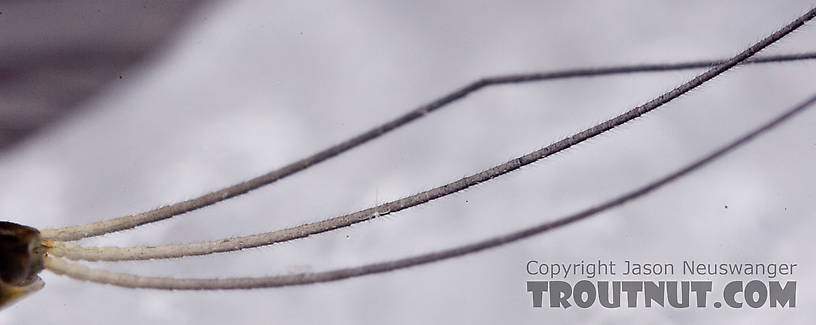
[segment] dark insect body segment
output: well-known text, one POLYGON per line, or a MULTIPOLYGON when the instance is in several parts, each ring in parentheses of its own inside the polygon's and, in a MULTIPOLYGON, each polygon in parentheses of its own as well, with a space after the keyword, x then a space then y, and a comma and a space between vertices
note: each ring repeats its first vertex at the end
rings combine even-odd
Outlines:
POLYGON ((43 270, 43 262, 44 250, 41 246, 40 232, 34 228, 0 220, 0 308, 1 308, 27 294, 42 288, 43 284, 37 274, 43 270))

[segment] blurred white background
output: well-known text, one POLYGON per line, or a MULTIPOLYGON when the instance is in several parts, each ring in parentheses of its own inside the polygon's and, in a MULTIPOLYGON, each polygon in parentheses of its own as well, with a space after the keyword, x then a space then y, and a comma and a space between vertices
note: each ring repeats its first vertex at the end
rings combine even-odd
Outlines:
MULTIPOLYGON (((613 1, 409 1, 235 1, 210 3, 159 57, 135 70, 123 72, 123 81, 88 103, 88 109, 0 157, 0 217, 40 228, 80 224, 142 211, 187 198, 269 171, 358 133, 482 76, 579 67, 721 58, 730 57, 810 9, 811 1, 613 1)), ((575 225, 494 250, 408 270, 312 286, 245 291, 177 292, 127 289, 78 281, 43 271, 46 288, 0 313, 0 322, 12 324, 105 323, 127 324, 164 323, 200 324, 292 322, 309 323, 680 323, 803 323, 816 317, 816 272, 812 253, 816 164, 816 112, 809 112, 698 172, 643 199, 575 225), (561 263, 606 260, 796 263, 797 309, 570 308, 566 310, 531 307, 525 265, 529 259, 561 263)), ((646 116, 553 157, 455 195, 350 228, 287 243, 233 253, 161 261, 90 264, 95 267, 154 276, 197 277, 256 276, 331 269, 408 256, 457 245, 557 218, 634 188, 686 164, 816 92, 816 61, 740 67, 646 116)), ((487 89, 378 140, 267 187, 211 207, 134 230, 81 241, 86 245, 153 245, 214 239, 256 233, 307 223, 372 206, 455 180, 551 143, 655 97, 701 72, 684 71, 537 83, 487 89)), ((761 54, 816 51, 813 22, 761 54)), ((713 278, 716 287, 736 278, 713 278)))

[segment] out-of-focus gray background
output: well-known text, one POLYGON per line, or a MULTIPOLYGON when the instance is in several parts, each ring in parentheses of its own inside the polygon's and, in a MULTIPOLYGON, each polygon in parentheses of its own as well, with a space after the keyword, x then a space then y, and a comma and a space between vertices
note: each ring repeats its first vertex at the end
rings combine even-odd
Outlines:
MULTIPOLYGON (((141 211, 191 197, 271 170, 357 133, 479 77, 494 74, 605 65, 717 58, 733 55, 808 10, 810 1, 558 2, 518 1, 422 1, 268 2, 234 1, 147 12, 132 8, 106 20, 109 5, 99 2, 77 8, 40 2, 38 11, 15 11, 23 2, 0 2, 0 49, 21 54, 0 56, 3 70, 21 67, 8 58, 39 64, 24 53, 48 53, 55 66, 66 64, 75 48, 106 48, 84 64, 112 67, 99 78, 87 77, 95 69, 78 68, 53 81, 60 68, 44 67, 48 81, 0 77, 2 113, 17 118, 35 110, 78 108, 73 114, 57 113, 41 131, 23 141, 13 140, 0 155, 0 217, 41 228, 84 223, 141 211), (105 22, 76 31, 60 29, 54 10, 66 20, 100 20, 105 22), (53 35, 74 33, 87 41, 74 43, 53 35), (133 59, 116 52, 131 45, 133 59), (74 100, 54 99, 62 91, 74 100), (139 35, 153 35, 139 43, 139 35)), ((574 226, 483 253, 397 272, 305 287, 231 292, 171 292, 127 289, 81 282, 43 271, 46 288, 0 313, 0 323, 194 323, 198 324, 291 322, 326 323, 537 323, 546 322, 639 323, 804 322, 815 317, 816 279, 812 254, 816 165, 816 112, 809 112, 702 170, 654 194, 574 226), (602 260, 680 263, 684 261, 797 263, 798 292, 796 309, 693 309, 649 308, 533 309, 526 288, 528 260, 563 263, 602 260)), ((739 67, 645 117, 546 160, 447 198, 356 226, 302 240, 240 252, 162 261, 91 264, 96 267, 147 275, 187 277, 255 276, 330 269, 413 255, 460 244, 557 218, 641 185, 699 157, 814 93, 816 62, 739 67)), ((465 176, 543 146, 650 99, 700 72, 682 72, 569 80, 487 89, 398 131, 278 183, 206 209, 130 231, 82 241, 86 245, 158 245, 250 234, 316 221, 408 195, 465 176)), ((763 54, 816 50, 816 29, 807 25, 763 54)), ((714 277, 716 290, 727 281, 752 278, 714 277)), ((2 123, 6 129, 24 122, 2 123)))
POLYGON ((116 86, 115 79, 124 79, 125 72, 170 41, 170 37, 202 2, 188 1, 165 2, 152 0, 118 1, 79 0, 68 2, 33 1, 5 1, 0 4, 0 150, 5 150, 80 108, 87 98, 107 88, 116 86))

